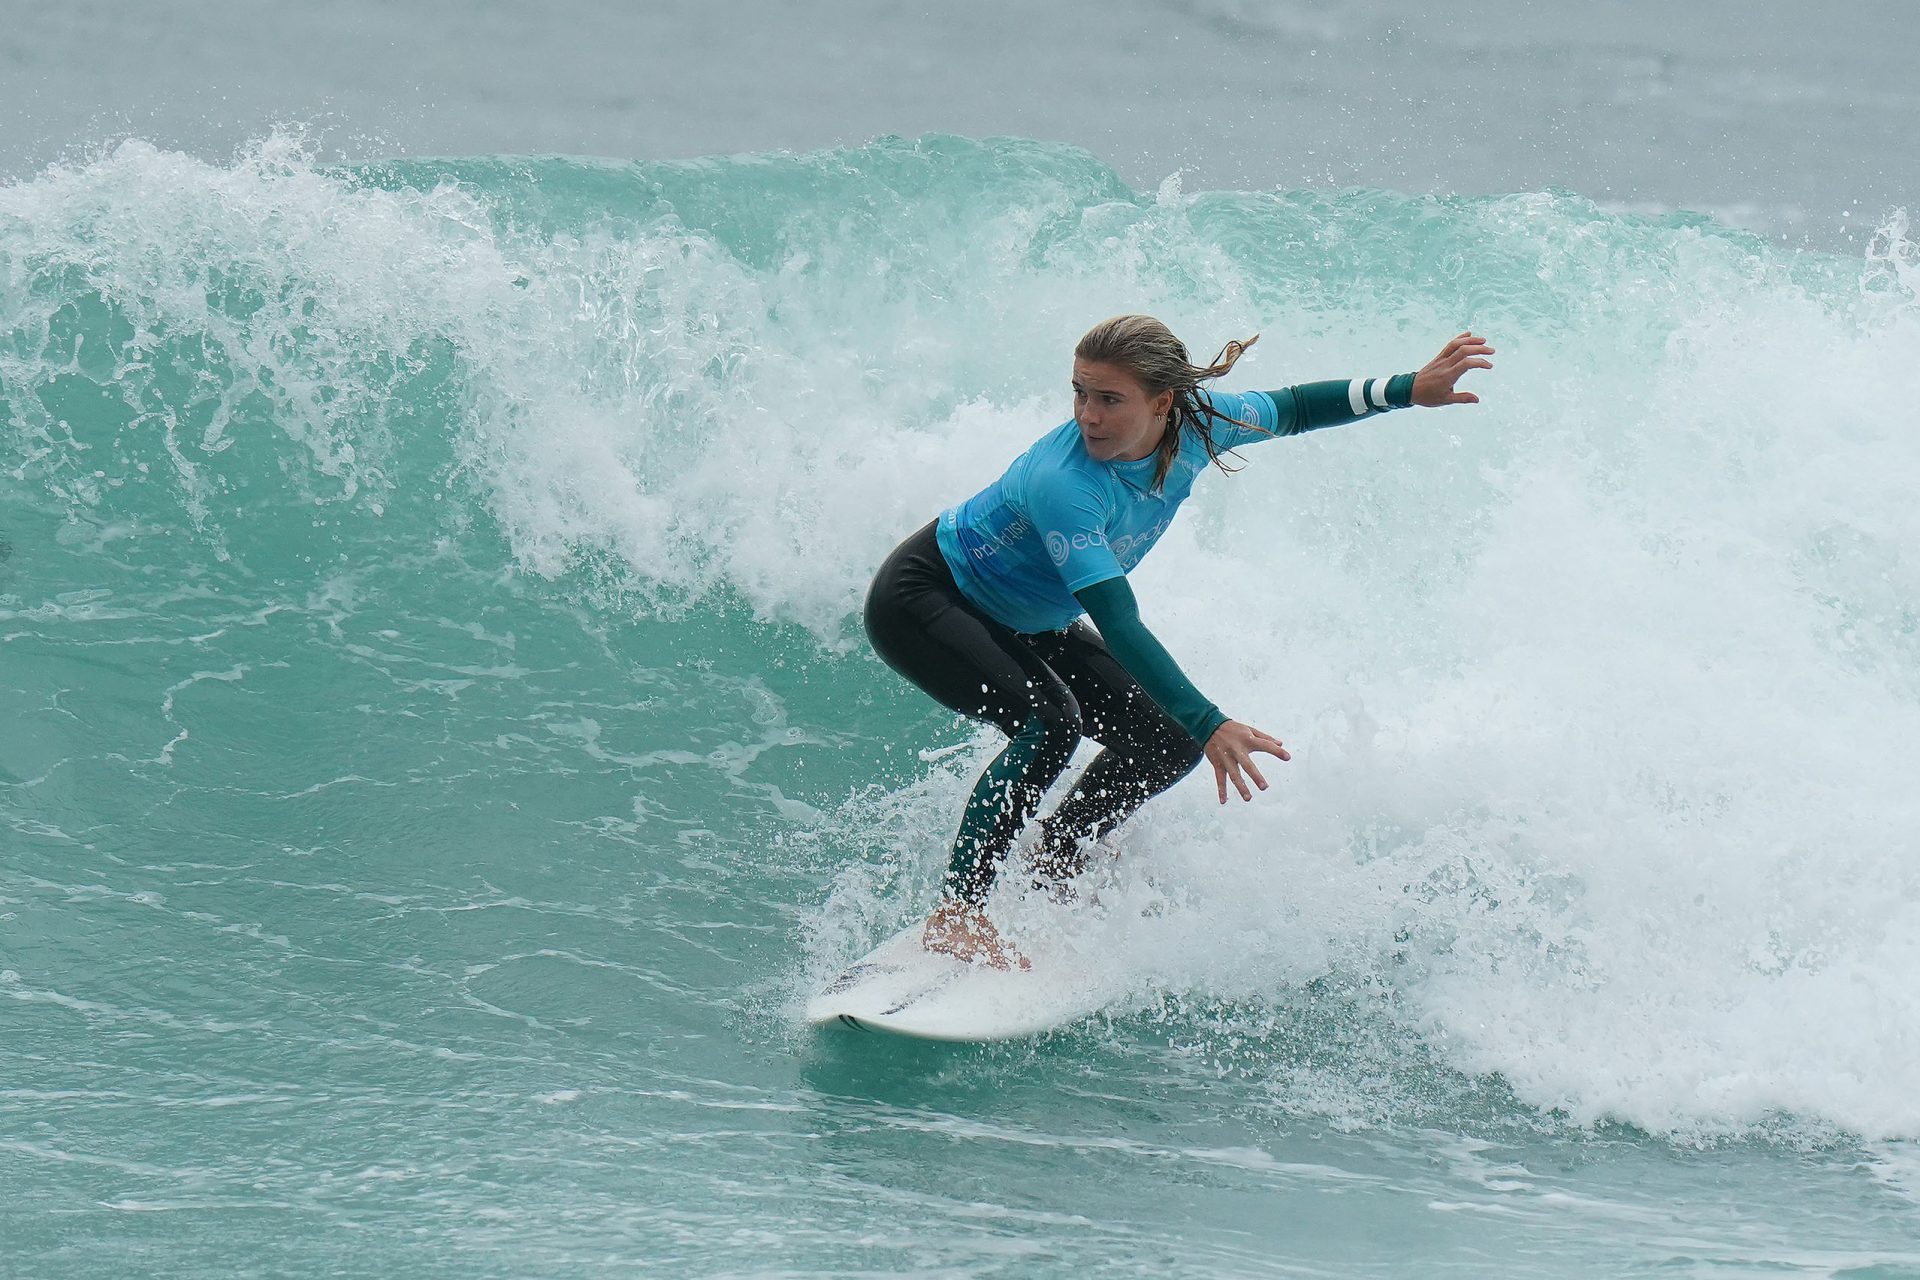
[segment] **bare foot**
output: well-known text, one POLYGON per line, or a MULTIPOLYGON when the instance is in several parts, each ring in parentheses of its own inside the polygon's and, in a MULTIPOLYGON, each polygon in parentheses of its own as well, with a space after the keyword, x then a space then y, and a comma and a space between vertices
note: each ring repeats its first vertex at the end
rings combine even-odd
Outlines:
POLYGON ((1021 970, 1031 970, 1031 962, 1001 938, 981 907, 944 898, 926 923, 922 947, 931 952, 946 954, 971 964, 985 964, 997 969, 1006 970, 1016 963, 1021 970))

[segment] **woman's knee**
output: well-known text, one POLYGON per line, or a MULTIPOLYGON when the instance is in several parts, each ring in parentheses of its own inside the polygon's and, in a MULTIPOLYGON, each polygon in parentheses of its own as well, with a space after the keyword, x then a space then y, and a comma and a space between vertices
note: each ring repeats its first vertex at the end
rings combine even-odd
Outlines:
POLYGON ((1026 710, 1018 735, 1062 755, 1063 761, 1070 756, 1086 733, 1085 720, 1078 702, 1063 688, 1056 691, 1059 696, 1036 698, 1026 710))

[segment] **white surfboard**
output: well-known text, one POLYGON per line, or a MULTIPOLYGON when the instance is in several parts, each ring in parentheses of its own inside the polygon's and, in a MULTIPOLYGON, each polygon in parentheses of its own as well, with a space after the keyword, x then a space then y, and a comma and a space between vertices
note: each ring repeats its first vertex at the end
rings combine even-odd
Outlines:
POLYGON ((926 951, 921 941, 924 924, 916 922, 849 966, 806 1005, 805 1017, 813 1026, 839 1025, 939 1041, 988 1041, 1030 1036, 1054 1029, 1097 1011, 1104 1002, 1093 970, 1067 949, 1021 946, 1033 968, 1001 970, 926 951))

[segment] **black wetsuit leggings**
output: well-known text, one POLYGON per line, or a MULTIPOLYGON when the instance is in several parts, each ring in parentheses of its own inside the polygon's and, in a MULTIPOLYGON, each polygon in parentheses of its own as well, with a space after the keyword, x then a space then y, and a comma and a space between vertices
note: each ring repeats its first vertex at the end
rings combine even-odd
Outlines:
POLYGON ((866 600, 865 625, 875 650, 895 670, 956 713, 994 723, 1011 741, 977 781, 954 845, 946 882, 947 894, 966 901, 982 902, 1015 840, 1084 735, 1103 746, 1044 824, 1035 868, 1045 877, 1065 880, 1085 866, 1084 841, 1112 829, 1148 799, 1187 774, 1202 757, 1202 746, 1147 695, 1083 618, 1060 632, 1017 633, 986 615, 961 593, 937 543, 931 522, 897 547, 879 568, 866 600))

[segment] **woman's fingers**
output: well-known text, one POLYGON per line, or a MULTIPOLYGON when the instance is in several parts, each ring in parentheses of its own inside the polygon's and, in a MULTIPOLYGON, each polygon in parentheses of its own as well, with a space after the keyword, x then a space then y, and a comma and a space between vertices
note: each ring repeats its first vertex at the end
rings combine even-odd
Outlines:
POLYGON ((1455 377, 1469 368, 1492 368, 1491 362, 1487 357, 1492 354, 1492 348, 1469 348, 1440 363, 1439 370, 1455 377))
POLYGON ((1483 339, 1470 335, 1463 335, 1448 343, 1430 364, 1434 366, 1449 367, 1459 364, 1470 357, 1496 355, 1495 349, 1483 339))
POLYGON ((1256 745, 1258 750, 1263 750, 1285 761, 1291 759, 1290 753, 1286 749, 1280 740, 1263 732, 1256 731, 1258 740, 1256 745))
POLYGON ((1231 721, 1220 729, 1207 745, 1207 758, 1215 767, 1217 798, 1223 806, 1227 801, 1227 787, 1230 779, 1243 800, 1251 801, 1254 796, 1247 779, 1262 792, 1270 787, 1253 758, 1253 752, 1263 751, 1284 761, 1292 759, 1280 740, 1251 726, 1231 721))
POLYGON ((1447 366, 1440 370, 1449 386, 1455 383, 1470 369, 1489 369, 1493 367, 1491 361, 1478 357, 1447 366))
POLYGON ((1240 774, 1237 762, 1229 757, 1215 763, 1218 801, 1223 805, 1227 803, 1227 783, 1230 778, 1243 800, 1250 801, 1253 796, 1240 774))
POLYGON ((1219 803, 1226 803, 1226 784, 1229 778, 1244 801, 1252 801, 1253 792, 1248 785, 1248 777, 1262 791, 1268 789, 1268 784, 1248 754, 1235 754, 1227 757, 1223 763, 1216 764, 1219 803))

